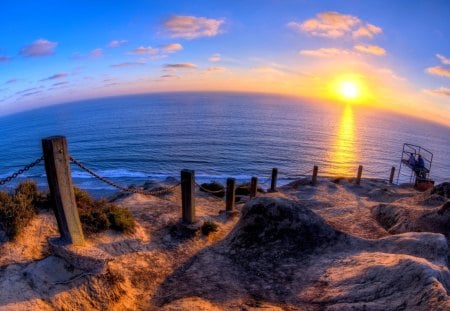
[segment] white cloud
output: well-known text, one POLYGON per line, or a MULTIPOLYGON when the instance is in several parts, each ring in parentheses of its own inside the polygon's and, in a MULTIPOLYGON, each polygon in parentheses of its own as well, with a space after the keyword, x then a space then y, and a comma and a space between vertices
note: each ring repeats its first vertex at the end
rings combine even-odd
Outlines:
POLYGON ((301 50, 299 53, 300 55, 314 57, 319 57, 324 58, 340 56, 347 56, 352 54, 352 51, 346 50, 347 49, 329 48, 319 48, 321 49, 311 50, 301 50))
POLYGON ((436 57, 443 63, 441 64, 450 65, 450 59, 438 53, 437 55, 436 53, 436 57))
POLYGON ((308 34, 313 36, 317 36, 329 38, 339 38, 347 35, 351 35, 356 38, 365 36, 372 38, 373 36, 382 32, 381 28, 372 24, 367 23, 355 16, 343 14, 336 12, 324 12, 317 14, 315 18, 309 19, 303 22, 290 22, 286 25, 291 28, 308 34))
POLYGON ((57 42, 52 42, 45 39, 39 39, 28 45, 24 47, 20 50, 19 54, 26 57, 36 57, 52 55, 53 54, 55 49, 58 44, 57 42))
POLYGON ((425 93, 433 95, 448 96, 450 96, 450 88, 442 87, 441 87, 437 89, 427 89, 423 90, 425 93))
POLYGON ((356 50, 363 53, 370 54, 378 56, 382 56, 386 54, 386 50, 384 48, 374 45, 355 45, 354 48, 356 50))
POLYGON ((112 48, 114 47, 118 47, 128 42, 127 40, 114 40, 109 43, 108 47, 112 48))
POLYGON ((426 68, 426 72, 432 75, 444 76, 445 77, 450 77, 450 70, 439 66, 434 66, 436 67, 432 67, 426 68))
POLYGON ((186 16, 174 16, 165 21, 164 25, 166 29, 170 36, 176 38, 176 37, 188 39, 192 39, 202 37, 209 37, 216 36, 220 31, 220 27, 224 22, 224 20, 218 19, 209 19, 204 17, 186 16))
POLYGON ((220 62, 221 60, 221 54, 217 53, 214 54, 210 57, 207 59, 211 62, 220 62))

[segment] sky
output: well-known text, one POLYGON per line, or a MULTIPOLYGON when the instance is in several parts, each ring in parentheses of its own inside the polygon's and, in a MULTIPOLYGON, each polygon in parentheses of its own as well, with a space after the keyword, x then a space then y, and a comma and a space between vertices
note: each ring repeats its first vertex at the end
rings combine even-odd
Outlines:
POLYGON ((178 1, 165 0, 101 1, 16 1, 0 0, 0 116, 47 105, 98 97, 154 92, 189 91, 235 91, 271 93, 297 96, 311 102, 346 103, 365 105, 420 117, 450 126, 450 0, 425 1, 413 0, 350 0, 322 1, 318 0, 178 1), (339 89, 347 81, 358 90, 356 98, 346 98, 339 89))

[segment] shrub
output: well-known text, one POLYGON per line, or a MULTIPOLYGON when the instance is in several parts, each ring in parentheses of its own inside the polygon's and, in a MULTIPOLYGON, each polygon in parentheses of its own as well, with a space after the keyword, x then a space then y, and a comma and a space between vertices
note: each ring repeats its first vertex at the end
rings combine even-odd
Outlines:
POLYGON ((0 225, 10 239, 15 239, 30 222, 35 216, 37 211, 36 204, 42 196, 38 191, 36 183, 32 181, 25 181, 18 185, 13 194, 9 194, 5 192, 0 192, 0 225))
POLYGON ((84 230, 88 233, 95 233, 111 229, 122 232, 129 232, 133 230, 135 226, 135 222, 134 218, 128 209, 118 207, 104 199, 95 200, 86 192, 74 187, 76 201, 79 212, 80 220, 84 230))
POLYGON ((212 221, 205 221, 202 226, 201 228, 202 234, 208 236, 210 233, 215 232, 218 230, 218 224, 212 221))

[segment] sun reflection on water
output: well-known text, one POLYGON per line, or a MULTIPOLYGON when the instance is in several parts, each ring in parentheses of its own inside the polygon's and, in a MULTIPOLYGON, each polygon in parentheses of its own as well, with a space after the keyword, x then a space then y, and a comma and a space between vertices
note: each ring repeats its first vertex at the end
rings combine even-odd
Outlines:
POLYGON ((351 105, 346 105, 341 118, 339 128, 333 146, 330 159, 331 165, 327 173, 333 176, 353 176, 355 168, 354 165, 356 157, 355 154, 355 144, 354 121, 353 111, 351 105))

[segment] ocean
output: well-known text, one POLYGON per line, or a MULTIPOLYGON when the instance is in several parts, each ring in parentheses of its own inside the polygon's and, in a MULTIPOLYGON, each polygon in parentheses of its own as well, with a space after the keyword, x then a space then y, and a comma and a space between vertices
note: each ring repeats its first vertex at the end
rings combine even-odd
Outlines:
MULTIPOLYGON (((2 133, 0 148, 0 179, 4 178, 42 155, 41 139, 53 135, 63 135, 67 137, 69 151, 72 156, 99 174, 125 186, 142 184, 149 180, 163 180, 169 177, 179 178, 181 169, 195 169, 196 181, 201 182, 213 181, 224 182, 227 177, 234 177, 239 182, 249 181, 252 176, 257 176, 262 185, 268 187, 271 170, 275 166, 279 171, 279 184, 285 184, 304 175, 310 175, 314 165, 319 165, 319 176, 355 176, 359 164, 364 166, 363 177, 388 178, 391 167, 395 166, 398 172, 403 143, 410 143, 424 147, 434 153, 430 176, 438 183, 450 180, 450 128, 421 120, 384 112, 363 106, 354 106, 309 103, 297 98, 274 95, 265 95, 238 93, 166 93, 113 97, 51 106, 0 118, 2 133)), ((72 175, 75 185, 98 196, 111 194, 116 190, 72 165, 72 175)), ((42 189, 46 187, 45 169, 42 163, 0 189, 9 190, 22 180, 34 178, 42 189)), ((412 172, 403 166, 399 182, 408 182, 412 172)))

